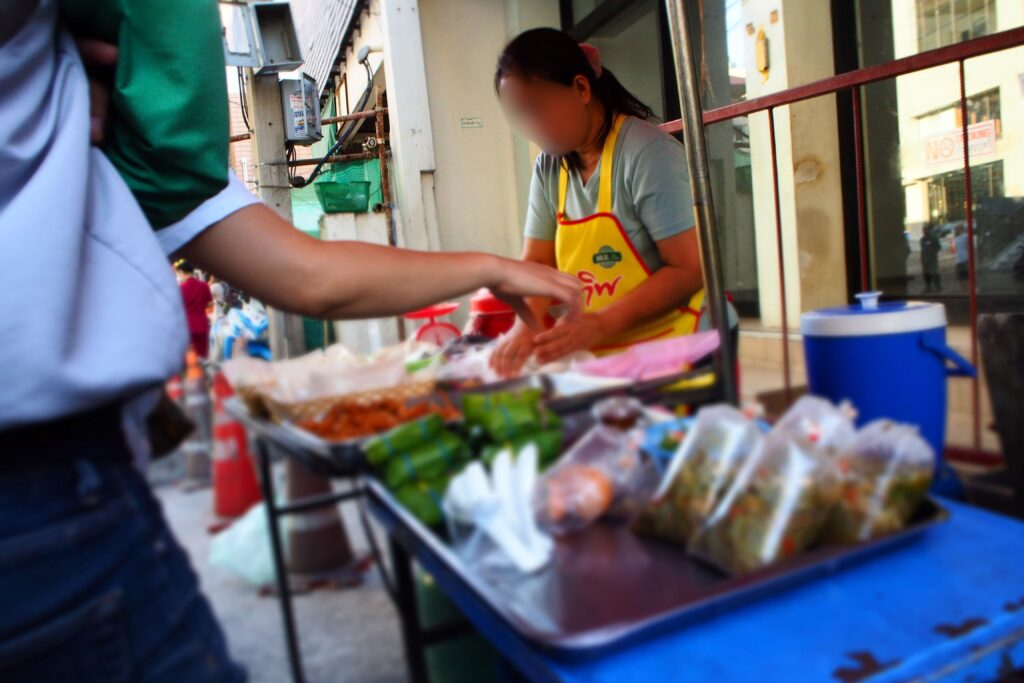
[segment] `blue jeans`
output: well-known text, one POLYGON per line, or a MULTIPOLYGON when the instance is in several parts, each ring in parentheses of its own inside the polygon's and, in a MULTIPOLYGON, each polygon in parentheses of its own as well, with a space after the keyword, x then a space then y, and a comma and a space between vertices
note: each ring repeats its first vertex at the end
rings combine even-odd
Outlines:
POLYGON ((7 683, 124 683, 233 683, 246 681, 245 671, 229 659, 225 639, 183 551, 169 532, 158 503, 141 475, 128 464, 99 463, 83 457, 65 465, 0 472, 0 681, 7 683))

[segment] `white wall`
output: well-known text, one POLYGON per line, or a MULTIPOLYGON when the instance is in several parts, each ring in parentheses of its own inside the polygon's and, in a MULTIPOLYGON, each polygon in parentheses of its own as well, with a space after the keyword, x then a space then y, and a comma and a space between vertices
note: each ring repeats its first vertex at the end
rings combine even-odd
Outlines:
POLYGON ((447 251, 473 250, 494 252, 507 256, 517 256, 521 248, 521 230, 514 186, 515 167, 512 131, 501 109, 492 87, 495 59, 507 39, 503 4, 495 0, 429 0, 421 3, 421 21, 426 75, 435 155, 434 191, 441 248, 447 251))
MULTIPOLYGON (((325 240, 350 240, 384 245, 388 244, 388 231, 384 214, 364 213, 339 213, 337 214, 325 214, 320 221, 321 238, 325 240)), ((398 330, 396 319, 358 320, 333 323, 338 341, 353 350, 366 354, 398 341, 398 330)))

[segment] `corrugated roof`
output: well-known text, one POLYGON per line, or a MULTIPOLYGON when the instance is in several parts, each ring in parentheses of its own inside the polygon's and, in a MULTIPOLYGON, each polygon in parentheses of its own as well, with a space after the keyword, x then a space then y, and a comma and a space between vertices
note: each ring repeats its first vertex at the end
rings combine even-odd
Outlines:
POLYGON ((349 24, 354 19, 353 14, 359 0, 291 0, 292 13, 297 29, 304 59, 303 71, 315 79, 319 94, 323 91, 338 55, 343 37, 349 24))

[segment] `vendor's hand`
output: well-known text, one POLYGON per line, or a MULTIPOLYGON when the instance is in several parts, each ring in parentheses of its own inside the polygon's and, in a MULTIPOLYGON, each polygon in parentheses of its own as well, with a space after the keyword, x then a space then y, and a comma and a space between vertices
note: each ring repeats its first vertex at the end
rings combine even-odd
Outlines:
POLYGON ((102 142, 107 125, 111 96, 111 69, 116 65, 118 57, 118 49, 115 45, 91 38, 78 37, 76 43, 80 56, 88 71, 90 99, 90 143, 95 144, 102 142))
POLYGON ((542 297, 554 299, 565 306, 565 319, 573 319, 578 315, 582 305, 580 281, 575 277, 551 267, 531 262, 499 258, 493 283, 488 286, 494 295, 512 308, 520 319, 534 331, 542 330, 543 326, 526 302, 526 297, 542 297))
POLYGON ((538 335, 534 339, 535 348, 534 354, 538 363, 542 365, 555 361, 571 353, 578 351, 587 351, 603 342, 608 335, 603 322, 598 314, 585 313, 572 319, 564 319, 548 331, 538 335))
POLYGON ((491 356, 490 363, 491 368, 502 378, 517 376, 534 351, 534 341, 535 331, 518 319, 513 328, 501 341, 494 350, 491 356))

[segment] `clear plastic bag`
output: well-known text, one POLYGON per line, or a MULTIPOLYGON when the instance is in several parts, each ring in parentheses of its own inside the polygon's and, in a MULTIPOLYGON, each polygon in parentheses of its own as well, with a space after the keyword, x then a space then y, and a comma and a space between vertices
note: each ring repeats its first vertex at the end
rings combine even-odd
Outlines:
POLYGON ((841 478, 841 491, 823 533, 823 540, 835 543, 845 543, 863 541, 902 529, 924 497, 931 484, 935 461, 934 451, 914 427, 885 420, 876 420, 859 430, 852 444, 837 457, 836 462, 841 478))
POLYGON ((778 421, 773 431, 790 435, 799 443, 811 444, 827 455, 837 455, 850 445, 855 437, 854 412, 848 403, 844 403, 837 407, 825 399, 809 395, 799 398, 778 421))
POLYGON ((553 534, 562 535, 582 530, 603 516, 631 520, 648 501, 658 482, 658 472, 653 462, 640 452, 638 434, 599 424, 591 428, 539 481, 534 493, 533 506, 538 525, 553 534))
POLYGON ((755 424, 737 409, 727 405, 716 405, 701 409, 692 428, 681 443, 672 459, 657 491, 650 502, 637 519, 634 528, 638 533, 655 536, 678 543, 685 543, 699 529, 736 476, 743 462, 757 447, 763 438, 755 424))
MULTIPOLYGON (((240 576, 252 585, 258 587, 270 585, 274 580, 274 566, 265 503, 261 502, 250 508, 248 512, 211 540, 209 562, 214 566, 228 570, 240 576)), ((282 534, 282 541, 287 547, 288 534, 282 534)))
POLYGON ((798 554, 816 540, 838 495, 838 478, 834 463, 819 448, 794 434, 776 430, 763 439, 755 451, 745 459, 735 479, 706 522, 687 546, 690 553, 734 574, 739 574, 758 569, 798 554))

